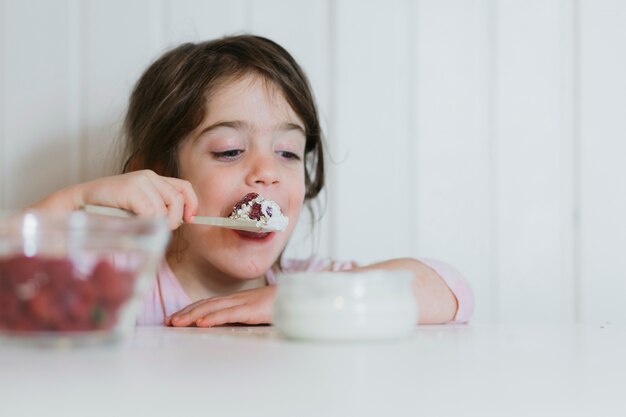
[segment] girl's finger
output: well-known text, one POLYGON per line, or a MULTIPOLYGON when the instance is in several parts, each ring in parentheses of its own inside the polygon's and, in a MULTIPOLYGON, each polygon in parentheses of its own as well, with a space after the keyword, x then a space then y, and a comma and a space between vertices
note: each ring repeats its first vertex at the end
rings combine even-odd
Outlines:
POLYGON ((196 320, 195 323, 197 327, 211 327, 226 324, 238 323, 253 324, 259 324, 264 321, 254 320, 250 308, 247 304, 243 304, 219 310, 206 315, 196 320))
POLYGON ((171 320, 175 317, 180 317, 186 314, 193 308, 201 303, 205 302, 206 300, 205 299, 201 300, 200 300, 188 305, 182 309, 165 318, 165 324, 168 325, 173 325, 171 320))
POLYGON ((122 204, 122 208, 130 209, 134 214, 150 217, 158 217, 167 215, 167 210, 160 193, 155 186, 155 182, 158 177, 154 172, 145 170, 126 175, 133 175, 131 183, 127 187, 128 189, 121 194, 127 198, 125 204, 122 204))
POLYGON ((211 298, 190 306, 171 316, 170 322, 172 326, 181 327, 190 325, 194 323, 199 319, 215 312, 233 307, 240 304, 237 300, 230 298, 211 298))
POLYGON ((197 197, 190 183, 187 181, 175 178, 163 177, 155 174, 149 176, 155 189, 160 195, 165 207, 170 227, 173 230, 179 227, 182 220, 190 221, 197 209, 197 197))
MULTIPOLYGON (((150 216, 167 216, 169 225, 172 230, 177 229, 185 215, 186 206, 189 205, 189 212, 197 210, 197 198, 189 182, 180 179, 164 177, 157 174, 152 171, 146 170, 134 173, 137 183, 136 187, 142 190, 145 195, 143 205, 141 199, 134 203, 133 211, 139 214, 150 216), (146 198, 151 204, 145 202, 146 198)), ((135 198, 134 193, 128 193, 135 198)))
POLYGON ((161 217, 166 215, 167 211, 163 202, 159 195, 154 189, 146 187, 139 192, 134 192, 131 196, 128 192, 129 196, 125 203, 121 204, 122 208, 127 209, 140 216, 151 217, 161 217))
POLYGON ((192 218, 196 213, 198 208, 198 201, 197 196, 190 182, 188 181, 176 178, 169 178, 165 177, 165 180, 168 182, 182 195, 184 203, 184 208, 183 219, 187 222, 191 222, 192 218))
POLYGON ((172 317, 176 315, 182 315, 187 314, 192 310, 199 306, 200 305, 210 302, 215 303, 229 297, 223 297, 215 296, 217 297, 213 297, 199 300, 188 305, 183 308, 172 315, 172 317))
POLYGON ((167 210, 167 214, 169 226, 173 230, 179 227, 183 218, 185 201, 184 203, 183 195, 174 187, 170 183, 159 178, 155 186, 158 192, 159 192, 167 210))

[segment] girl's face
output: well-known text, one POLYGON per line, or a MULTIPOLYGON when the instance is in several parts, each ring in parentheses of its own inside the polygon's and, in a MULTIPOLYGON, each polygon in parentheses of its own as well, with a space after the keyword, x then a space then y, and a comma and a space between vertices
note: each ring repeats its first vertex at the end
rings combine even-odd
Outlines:
POLYGON ((179 152, 180 177, 191 182, 199 201, 198 215, 226 217, 231 213, 235 204, 246 194, 254 192, 265 198, 276 201, 289 219, 289 225, 284 232, 257 234, 199 225, 186 225, 181 227, 183 258, 193 272, 225 283, 259 278, 272 266, 285 247, 298 219, 303 204, 305 192, 305 174, 304 163, 305 135, 304 124, 291 108, 277 87, 255 76, 248 76, 228 83, 217 90, 209 99, 205 118, 198 128, 182 142, 179 152))

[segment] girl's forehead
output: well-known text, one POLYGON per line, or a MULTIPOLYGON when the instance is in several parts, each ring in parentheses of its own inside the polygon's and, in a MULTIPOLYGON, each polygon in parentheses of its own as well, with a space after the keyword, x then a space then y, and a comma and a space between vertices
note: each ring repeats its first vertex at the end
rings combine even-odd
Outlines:
POLYGON ((207 95, 207 100, 209 105, 219 101, 227 100, 232 98, 239 99, 243 96, 247 96, 253 93, 257 94, 261 92, 269 98, 282 100, 286 100, 279 86, 274 82, 260 75, 251 73, 238 76, 234 76, 220 79, 215 82, 215 87, 211 89, 207 95))
POLYGON ((207 97, 207 111, 204 119, 213 119, 247 117, 251 118, 260 117, 275 117, 303 125, 301 120, 288 103, 280 87, 275 83, 259 75, 251 74, 240 77, 225 79, 207 97))

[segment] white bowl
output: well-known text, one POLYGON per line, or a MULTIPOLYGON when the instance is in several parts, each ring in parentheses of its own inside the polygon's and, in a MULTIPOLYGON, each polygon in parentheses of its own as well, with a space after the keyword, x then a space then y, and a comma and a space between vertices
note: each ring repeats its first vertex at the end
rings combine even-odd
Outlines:
POLYGON ((274 324, 280 332, 289 338, 315 340, 365 340, 388 339, 407 337, 413 333, 418 320, 417 303, 412 291, 412 274, 407 271, 392 271, 378 270, 365 272, 340 272, 294 273, 282 274, 277 277, 277 293, 274 308, 274 324))

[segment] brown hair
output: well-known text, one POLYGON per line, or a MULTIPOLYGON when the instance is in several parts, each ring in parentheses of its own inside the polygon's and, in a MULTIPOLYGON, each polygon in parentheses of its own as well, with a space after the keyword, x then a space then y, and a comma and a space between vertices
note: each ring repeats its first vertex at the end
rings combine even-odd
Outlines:
POLYGON ((321 131, 315 101, 307 77, 294 59, 283 47, 266 38, 250 35, 239 35, 198 43, 185 43, 163 54, 144 72, 133 90, 124 124, 125 153, 124 172, 148 168, 163 176, 179 177, 178 154, 179 145, 205 118, 207 97, 227 81, 251 74, 258 75, 277 86, 291 107, 304 123, 306 139, 305 152, 305 201, 315 198, 324 186, 324 160, 321 131))

